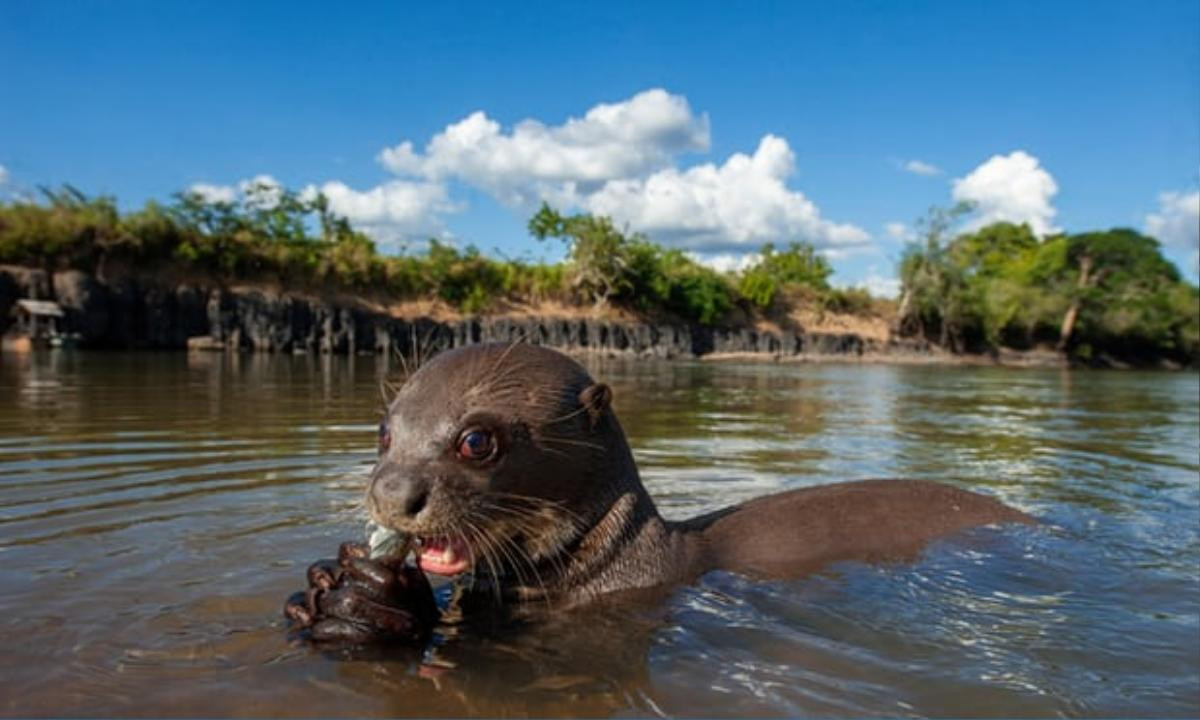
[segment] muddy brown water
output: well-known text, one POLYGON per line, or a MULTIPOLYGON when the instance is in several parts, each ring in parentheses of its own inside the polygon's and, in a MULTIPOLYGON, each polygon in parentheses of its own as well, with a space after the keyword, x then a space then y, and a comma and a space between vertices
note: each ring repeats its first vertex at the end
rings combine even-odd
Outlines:
POLYGON ((12 716, 757 715, 1019 716, 1102 715, 1197 716, 1200 712, 1200 388, 1197 375, 869 366, 712 365, 696 363, 592 362, 592 373, 610 382, 647 485, 668 517, 682 517, 780 489, 854 478, 900 476, 936 479, 993 494, 1045 520, 1041 528, 984 528, 939 542, 912 564, 877 567, 846 564, 814 577, 768 583, 721 572, 634 602, 606 603, 529 626, 468 629, 429 648, 395 648, 347 659, 289 641, 279 608, 310 562, 361 533, 363 483, 373 459, 380 379, 390 369, 374 358, 56 353, 0 357, 0 670, 0 714, 12 716))

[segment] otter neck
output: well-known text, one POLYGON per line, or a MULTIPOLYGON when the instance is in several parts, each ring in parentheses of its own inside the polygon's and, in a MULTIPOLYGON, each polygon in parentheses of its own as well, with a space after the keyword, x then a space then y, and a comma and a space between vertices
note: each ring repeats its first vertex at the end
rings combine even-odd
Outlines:
POLYGON ((608 471, 613 474, 595 485, 607 490, 588 504, 595 509, 590 526, 559 557, 546 564, 558 570, 552 575, 554 580, 536 588, 524 585, 512 589, 518 600, 548 599, 570 605, 586 601, 602 594, 622 590, 641 588, 682 580, 696 572, 702 564, 703 549, 699 534, 684 531, 663 519, 642 483, 628 446, 612 455, 617 461, 608 471))

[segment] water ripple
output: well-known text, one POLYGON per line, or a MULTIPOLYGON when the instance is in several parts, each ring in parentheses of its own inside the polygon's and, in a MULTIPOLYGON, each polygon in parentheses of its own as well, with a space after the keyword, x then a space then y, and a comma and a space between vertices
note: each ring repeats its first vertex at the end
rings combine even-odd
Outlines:
POLYGON ((0 365, 0 629, 6 639, 6 682, 21 692, 0 694, 0 713, 8 715, 583 715, 1192 716, 1200 714, 1200 386, 1195 375, 870 367, 671 364, 596 361, 591 369, 611 384, 646 484, 668 517, 681 518, 777 490, 855 478, 904 476, 938 479, 991 494, 1039 516, 1045 524, 1030 529, 984 528, 937 543, 911 565, 839 566, 812 578, 766 582, 718 571, 647 606, 584 609, 548 625, 495 636, 463 637, 443 649, 457 666, 432 683, 418 672, 419 653, 400 649, 382 658, 345 663, 288 643, 277 607, 301 582, 304 565, 361 532, 363 490, 372 461, 381 367, 372 359, 146 355, 46 355, 0 365))

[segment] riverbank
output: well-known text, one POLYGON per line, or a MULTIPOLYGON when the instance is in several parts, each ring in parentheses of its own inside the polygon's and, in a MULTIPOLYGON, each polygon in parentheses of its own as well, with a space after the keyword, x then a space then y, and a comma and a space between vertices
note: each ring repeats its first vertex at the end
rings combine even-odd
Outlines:
MULTIPOLYGON (((711 353, 698 358, 705 362, 770 362, 783 364, 828 363, 850 363, 927 366, 932 365, 947 365, 977 367, 1009 367, 1013 368, 1064 369, 1074 366, 1067 355, 1051 350, 1022 351, 1005 349, 995 354, 969 353, 952 353, 935 346, 928 346, 915 352, 900 346, 888 345, 881 348, 870 348, 856 354, 834 354, 800 353, 793 355, 774 355, 762 353, 711 353)), ((1113 361, 1102 367, 1127 369, 1133 367, 1113 361)), ((1161 369, 1179 370, 1179 366, 1163 363, 1161 369)))
POLYGON ((481 314, 466 315, 445 304, 429 301, 388 304, 362 297, 313 294, 267 287, 233 286, 160 277, 130 276, 106 280, 74 269, 54 273, 18 266, 0 266, 0 334, 13 332, 13 308, 20 299, 50 300, 62 308, 61 329, 84 348, 341 354, 396 353, 414 357, 470 343, 528 341, 575 353, 664 358, 701 358, 707 361, 839 362, 1066 367, 1066 356, 1052 351, 1005 351, 992 355, 953 354, 920 339, 894 337, 882 318, 843 317, 835 315, 786 318, 786 322, 737 326, 713 326, 648 319, 623 310, 597 310, 550 303, 539 305, 500 304, 481 314))

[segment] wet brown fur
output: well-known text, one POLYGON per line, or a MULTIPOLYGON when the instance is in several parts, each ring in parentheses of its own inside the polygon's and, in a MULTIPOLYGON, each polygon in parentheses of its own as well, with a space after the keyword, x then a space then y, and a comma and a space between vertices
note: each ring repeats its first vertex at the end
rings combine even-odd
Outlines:
POLYGON ((520 343, 477 345, 442 353, 411 374, 390 405, 386 420, 392 434, 391 447, 373 470, 366 503, 376 521, 416 535, 457 535, 470 545, 481 584, 506 599, 572 604, 608 592, 690 580, 714 568, 774 577, 801 575, 840 561, 885 561, 913 558, 929 541, 972 526, 1006 522, 1032 522, 1028 516, 986 496, 923 480, 876 480, 842 483, 775 494, 682 522, 664 521, 642 484, 625 436, 610 406, 613 394, 570 358, 549 349, 520 343), (502 452, 494 463, 477 465, 454 456, 455 439, 470 424, 483 424, 500 434, 502 452), (405 512, 415 490, 426 493, 418 513, 405 512))

